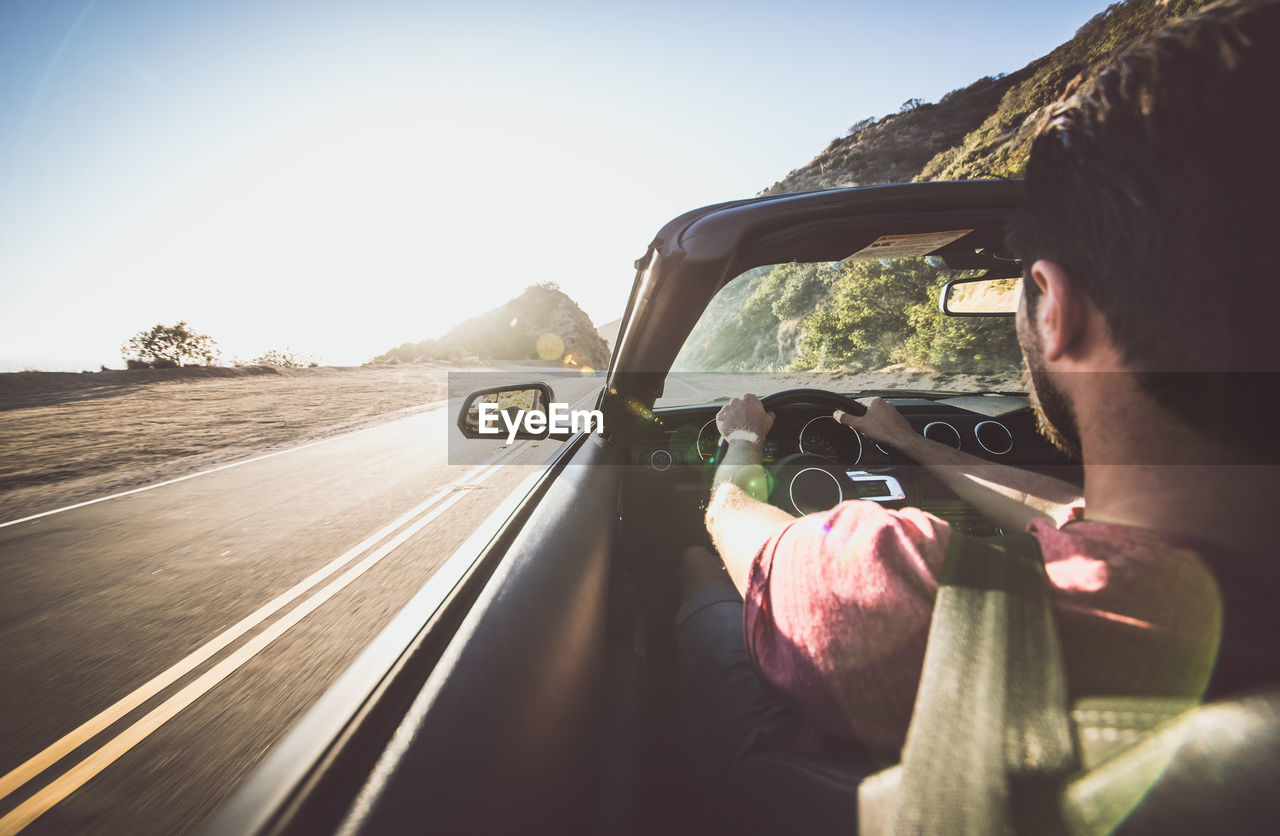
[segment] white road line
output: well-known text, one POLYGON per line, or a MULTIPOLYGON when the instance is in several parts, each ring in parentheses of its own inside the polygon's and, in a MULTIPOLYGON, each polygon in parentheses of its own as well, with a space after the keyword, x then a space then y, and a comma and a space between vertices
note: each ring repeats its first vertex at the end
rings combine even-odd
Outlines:
MULTIPOLYGON (((248 643, 185 687, 0 819, 0 836, 15 834, 88 781, 247 662, 308 615, 370 569, 396 548, 428 525, 468 494, 460 491, 435 508, 252 639, 248 643)), ((478 485, 498 470, 496 464, 488 467, 465 484, 478 485)))
POLYGON ((477 477, 486 478, 504 459, 515 456, 525 445, 519 444, 496 453, 490 459, 438 491, 323 567, 200 647, 172 666, 0 778, 0 799, 4 798, 52 765, 200 665, 340 569, 349 562, 443 499, 451 490, 477 477))
MULTIPOLYGON (((161 482, 27 516, 22 518, 0 523, 1 528, 80 508, 114 499, 136 494, 203 476, 297 451, 310 448, 386 426, 385 422, 339 435, 326 438, 298 446, 230 463, 161 482)), ((433 411, 443 406, 448 401, 437 401, 428 403, 423 411, 411 417, 433 411)))

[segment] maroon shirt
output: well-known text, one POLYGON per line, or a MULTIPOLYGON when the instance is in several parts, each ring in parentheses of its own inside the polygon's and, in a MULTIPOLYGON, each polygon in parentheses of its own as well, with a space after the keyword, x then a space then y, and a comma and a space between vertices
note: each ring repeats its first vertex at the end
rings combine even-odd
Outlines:
MULTIPOLYGON (((900 749, 911 716, 937 585, 951 533, 949 523, 918 509, 889 510, 874 502, 853 500, 827 511, 798 519, 765 543, 750 569, 744 612, 746 648, 761 676, 818 729, 887 749, 900 749)), ((1146 694, 1201 696, 1209 682, 1223 630, 1223 597, 1215 576, 1192 543, 1147 530, 1082 520, 1078 514, 1061 527, 1035 521, 1027 528, 1042 548, 1072 696, 1146 694)))

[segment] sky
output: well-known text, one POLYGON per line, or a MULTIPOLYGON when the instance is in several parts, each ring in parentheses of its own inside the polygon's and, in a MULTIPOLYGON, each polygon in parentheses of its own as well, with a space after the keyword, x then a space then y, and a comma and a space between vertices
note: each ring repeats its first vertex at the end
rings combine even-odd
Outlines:
POLYGON ((466 318, 499 305, 533 283, 554 280, 600 325, 622 315, 634 275, 633 263, 665 221, 694 207, 755 195, 809 160, 861 118, 892 113, 907 99, 935 100, 986 75, 1013 71, 1065 41, 1106 4, 1104 0, 824 2, 457 2, 213 0, 0 0, 0 371, 121 368, 120 345, 140 330, 181 320, 218 341, 224 363, 287 347, 329 365, 357 365, 400 343, 435 337, 466 318))

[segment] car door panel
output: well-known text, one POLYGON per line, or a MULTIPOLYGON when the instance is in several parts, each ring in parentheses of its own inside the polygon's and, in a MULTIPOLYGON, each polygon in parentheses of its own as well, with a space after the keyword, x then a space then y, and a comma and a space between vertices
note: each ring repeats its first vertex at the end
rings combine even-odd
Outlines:
POLYGON ((531 822, 562 832, 579 830, 587 824, 581 800, 591 797, 593 759, 589 755, 601 680, 608 577, 620 473, 613 444, 589 437, 537 505, 427 681, 364 789, 348 824, 352 832, 380 833, 426 826, 482 832, 517 827, 526 832, 531 822))

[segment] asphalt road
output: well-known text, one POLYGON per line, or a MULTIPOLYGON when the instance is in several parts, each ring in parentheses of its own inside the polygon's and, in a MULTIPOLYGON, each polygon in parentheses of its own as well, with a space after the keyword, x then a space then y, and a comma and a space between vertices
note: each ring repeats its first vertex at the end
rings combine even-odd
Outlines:
MULTIPOLYGON (((558 449, 559 442, 458 442, 451 461, 445 445, 458 404, 452 402, 419 415, 163 486, 0 527, 0 671, 0 833, 174 834, 198 829, 258 761, 506 495, 558 449)), ((600 378, 555 380, 557 400, 573 403, 599 388, 600 378)))

